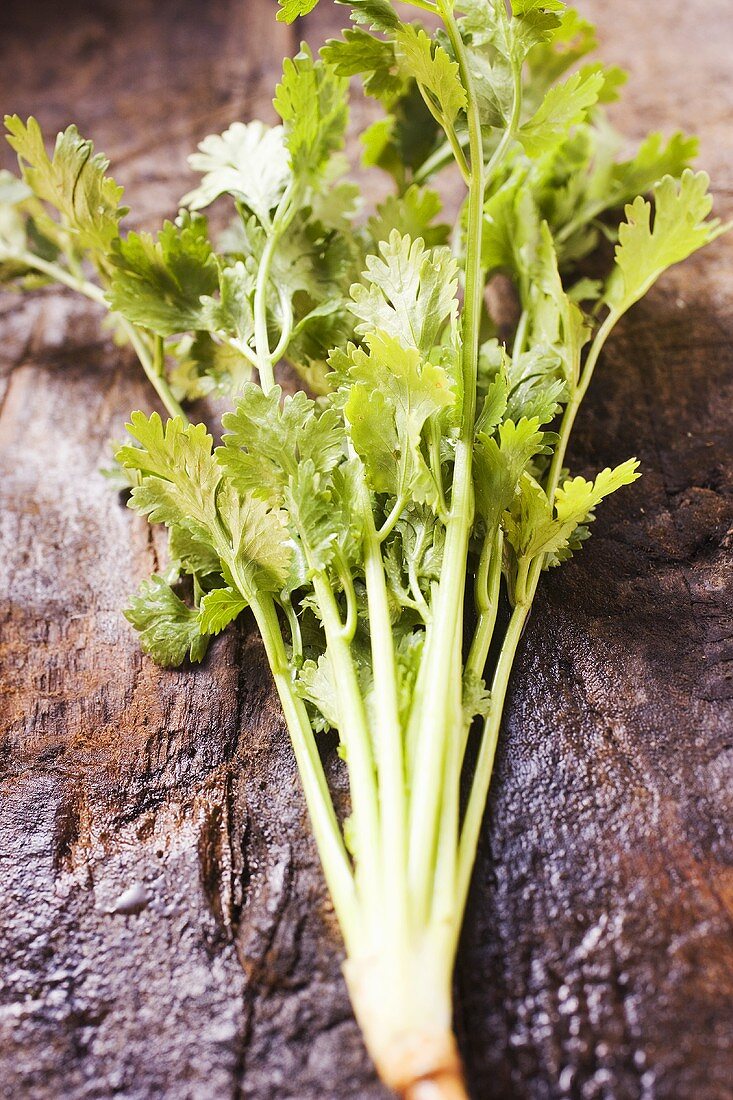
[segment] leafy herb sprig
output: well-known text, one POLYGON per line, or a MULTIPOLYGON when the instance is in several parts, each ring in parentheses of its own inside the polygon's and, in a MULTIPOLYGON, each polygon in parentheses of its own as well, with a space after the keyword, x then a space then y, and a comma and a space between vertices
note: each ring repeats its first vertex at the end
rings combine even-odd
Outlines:
MULTIPOLYGON (((415 1098, 426 1081, 443 1097, 463 1095, 460 1065, 451 1029, 451 976, 511 669, 542 570, 562 563, 583 545, 601 500, 639 475, 633 458, 588 480, 564 468, 571 431, 604 345, 617 322, 663 272, 724 231, 711 213, 705 173, 693 173, 694 139, 651 135, 627 161, 603 111, 624 80, 621 70, 586 61, 596 44, 592 25, 555 0, 416 0, 398 7, 387 0, 347 0, 354 26, 313 56, 306 46, 285 64, 274 102, 281 124, 237 123, 202 142, 190 165, 202 178, 157 235, 120 231, 122 190, 105 175, 108 162, 69 126, 49 156, 35 120, 5 119, 23 176, 0 175, 0 277, 16 287, 57 280, 109 308, 121 340, 130 342, 170 419, 134 411, 128 428, 133 441, 118 452, 134 511, 169 529, 169 568, 145 581, 126 611, 145 651, 164 666, 202 660, 210 640, 246 611, 253 615, 262 636, 299 767, 313 829, 346 947, 345 973, 357 1017, 383 1080, 415 1098), (364 163, 392 176, 395 192, 366 219, 343 154, 350 79, 357 74, 384 112, 362 135, 364 163), (322 766, 317 735, 335 728, 351 789, 350 816, 339 821, 322 766), (520 313, 511 341, 502 338, 487 306, 485 288, 501 272, 514 282, 520 313), (232 398, 217 449, 205 425, 188 423, 180 403, 209 393, 232 398), (467 194, 451 243, 430 178, 451 164, 467 194), (577 265, 609 237, 616 251, 607 277, 589 280, 577 265), (233 205, 233 221, 214 248, 202 211, 223 197, 233 205), (289 363, 306 388, 284 395, 274 376, 279 362, 289 363), (434 33, 408 19, 412 7, 439 19, 434 33), (464 775, 469 737, 477 738, 475 768, 464 775), (624 219, 615 231, 611 215, 623 207, 624 219)), ((281 0, 280 18, 290 21, 313 10, 318 0, 281 0)))

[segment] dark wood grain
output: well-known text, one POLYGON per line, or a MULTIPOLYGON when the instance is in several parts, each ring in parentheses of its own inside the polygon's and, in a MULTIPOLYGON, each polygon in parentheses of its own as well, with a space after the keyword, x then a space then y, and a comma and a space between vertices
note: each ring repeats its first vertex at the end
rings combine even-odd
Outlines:
MULTIPOLYGON (((99 332, 97 311, 64 292, 46 289, 27 298, 0 298, 0 657, 2 668, 0 828, 0 1096, 14 1098, 333 1100, 384 1097, 364 1055, 339 972, 340 951, 285 733, 259 643, 247 626, 220 639, 202 669, 164 673, 142 658, 118 608, 162 549, 110 493, 98 470, 129 409, 151 404, 131 360, 99 332)), ((733 592, 733 245, 727 239, 672 273, 628 319, 610 345, 573 443, 573 467, 583 472, 638 454, 645 478, 604 507, 585 553, 545 579, 518 663, 458 966, 457 1023, 475 1099, 723 1100, 731 1095, 733 986, 732 910, 733 592)), ((0 15, 0 109, 36 115, 51 132, 73 120, 111 155, 137 220, 149 225, 172 213, 189 180, 184 158, 200 137, 238 117, 267 116, 280 61, 302 34, 317 43, 343 20, 326 3, 294 32, 276 23, 271 0, 71 0, 63 5, 6 0, 0 15)), ((654 126, 696 130, 724 212, 733 213, 733 160, 731 154, 733 10, 727 0, 659 5, 582 3, 600 25, 604 56, 631 68, 630 103, 616 112, 632 139, 654 126)))

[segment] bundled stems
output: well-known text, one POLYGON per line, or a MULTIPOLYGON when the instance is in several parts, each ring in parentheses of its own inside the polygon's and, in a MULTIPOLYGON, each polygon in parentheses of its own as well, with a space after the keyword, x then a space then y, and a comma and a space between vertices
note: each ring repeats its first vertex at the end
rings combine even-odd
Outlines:
POLYGON ((462 618, 469 535, 473 520, 472 464, 479 332, 483 291, 481 248, 483 225, 484 164, 480 117, 464 46, 451 12, 444 6, 441 13, 457 58, 468 96, 468 120, 470 140, 470 183, 468 201, 465 285, 462 332, 463 406, 455 455, 450 510, 446 526, 445 549, 434 613, 441 630, 429 631, 424 658, 425 678, 410 807, 409 868, 410 883, 418 910, 426 911, 441 802, 441 772, 443 767, 452 652, 462 618))

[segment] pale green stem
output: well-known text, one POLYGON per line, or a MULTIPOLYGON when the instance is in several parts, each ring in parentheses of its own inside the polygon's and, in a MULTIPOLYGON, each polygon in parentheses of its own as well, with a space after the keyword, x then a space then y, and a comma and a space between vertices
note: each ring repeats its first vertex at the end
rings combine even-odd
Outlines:
POLYGON ((293 312, 292 301, 287 293, 281 291, 279 295, 283 314, 283 321, 280 338, 272 354, 272 363, 277 364, 284 354, 286 350, 292 334, 293 324, 294 319, 293 312))
POLYGON ((358 617, 356 595, 351 571, 342 554, 338 552, 336 558, 337 573, 344 593, 347 609, 347 615, 343 627, 344 638, 349 642, 353 640, 358 623, 358 617))
POLYGON ((392 531, 399 520, 407 502, 404 496, 400 496, 395 502, 389 514, 377 532, 378 541, 383 542, 392 531))
POLYGON ((361 479, 358 494, 358 509, 362 519, 364 564, 374 687, 374 707, 376 723, 375 748, 378 770, 382 857, 385 890, 393 927, 397 936, 405 929, 407 916, 406 884, 406 788, 403 741, 397 690, 397 673, 390 611, 379 535, 375 528, 370 496, 366 483, 361 479))
POLYGON ((516 651, 530 607, 529 603, 517 605, 511 618, 491 685, 491 702, 489 715, 485 720, 479 752, 461 832, 456 875, 456 894, 454 940, 456 945, 465 907, 475 855, 489 788, 507 688, 516 651))
POLYGON ((418 88, 428 110, 445 134, 453 157, 467 186, 470 186, 470 174, 467 162, 453 125, 435 105, 427 89, 418 81, 418 88))
POLYGON ((250 594, 250 604, 261 634, 289 732, 326 880, 348 950, 358 941, 359 931, 354 879, 312 730, 303 701, 296 695, 273 599, 267 594, 250 594))
POLYGON ((444 555, 433 620, 441 626, 430 631, 423 662, 425 670, 423 704, 421 708, 416 748, 410 813, 408 869, 417 912, 427 912, 436 847, 438 823, 442 802, 443 770, 453 654, 458 625, 462 620, 469 533, 473 520, 472 466, 478 348, 483 286, 481 267, 481 245, 483 222, 484 165, 479 112, 465 49, 451 11, 441 4, 441 13, 458 61, 462 79, 467 92, 471 159, 471 185, 469 190, 462 357, 463 399, 460 433, 456 446, 450 514, 447 522, 444 555))
POLYGON ((482 679, 494 631, 497 616, 502 569, 503 533, 500 527, 494 538, 488 537, 484 540, 476 583, 476 602, 479 615, 466 666, 466 673, 482 679))
MULTIPOLYGON (((147 377, 167 411, 171 417, 180 417, 184 423, 188 423, 188 419, 182 408, 173 395, 167 381, 157 365, 140 331, 123 317, 117 315, 135 351, 147 377)), ((23 252, 16 257, 22 262, 110 310, 103 289, 90 281, 72 274, 58 265, 28 252, 23 252)))
POLYGON ((412 556, 408 562, 408 572, 410 588, 413 598, 412 606, 417 610, 426 625, 431 619, 431 612, 420 587, 416 569, 415 558, 412 556))
POLYGON ((230 347, 245 357, 253 367, 257 368, 258 364, 257 356, 245 341, 234 337, 227 337, 224 342, 230 347))
POLYGON ((600 354, 608 337, 622 314, 612 310, 607 316, 596 334, 584 365, 579 383, 570 401, 566 407, 560 429, 558 442, 554 452, 545 490, 551 503, 558 485, 570 436, 578 411, 587 391, 600 354))
POLYGON ((529 310, 523 309, 519 320, 512 349, 512 358, 515 359, 523 352, 526 339, 529 320, 529 310))
POLYGON ((532 558, 524 556, 519 558, 516 576, 514 583, 514 603, 521 603, 525 601, 527 597, 527 582, 532 558))
POLYGON ((463 620, 458 623, 454 639, 452 665, 450 672, 452 693, 448 703, 450 718, 446 726, 447 735, 440 819, 435 865, 435 876, 431 902, 430 920, 438 926, 450 927, 454 918, 456 899, 456 877, 459 828, 460 778, 464 747, 464 718, 462 704, 462 678, 461 673, 463 620))
POLYGON ((66 270, 60 266, 35 255, 29 252, 23 251, 14 256, 18 261, 41 272, 56 281, 80 293, 99 304, 109 308, 103 290, 95 284, 66 270))
POLYGON ((136 353, 146 375, 169 415, 173 418, 179 417, 185 424, 189 423, 188 417, 174 397, 166 378, 158 372, 150 352, 139 330, 124 318, 120 316, 120 323, 136 353))
POLYGON ((298 667, 303 657, 303 652, 302 635, 297 615, 290 596, 287 592, 281 592, 279 599, 287 619, 291 635, 292 657, 292 662, 295 667, 298 667))
POLYGON ((438 495, 438 514, 444 524, 447 520, 448 508, 445 500, 440 452, 441 434, 439 419, 437 415, 430 417, 428 427, 428 441, 431 471, 435 482, 438 495))
POLYGON ((361 899, 378 907, 382 893, 379 877, 380 851, 379 804, 371 742, 364 702, 349 644, 344 636, 343 625, 332 589, 326 575, 317 571, 313 577, 313 587, 321 615, 327 643, 327 652, 332 674, 337 703, 339 733, 345 749, 350 779, 353 830, 356 842, 356 875, 361 899))
MULTIPOLYGON (((538 555, 531 563, 520 583, 521 590, 502 647, 491 687, 491 710, 485 722, 478 759, 462 829, 459 849, 457 879, 457 894, 458 904, 454 937, 457 944, 460 927, 460 921, 466 901, 484 811, 490 783, 505 698, 515 654, 535 595, 545 555, 538 555)), ((601 351, 620 314, 611 311, 596 335, 585 363, 579 386, 565 411, 559 434, 559 438, 545 487, 549 500, 553 503, 570 435, 578 409, 586 392, 601 351)))
POLYGON ((275 386, 274 378, 273 353, 270 347, 267 320, 267 296, 271 265, 280 239, 292 220, 295 210, 295 188, 292 182, 286 190, 277 208, 259 265, 256 282, 254 304, 255 344, 258 370, 262 389, 266 394, 275 386))

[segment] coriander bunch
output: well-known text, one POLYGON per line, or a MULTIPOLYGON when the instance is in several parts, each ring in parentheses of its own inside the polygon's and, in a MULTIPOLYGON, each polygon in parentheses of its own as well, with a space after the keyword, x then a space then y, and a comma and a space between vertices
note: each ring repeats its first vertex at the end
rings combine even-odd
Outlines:
MULTIPOLYGON (((0 278, 21 288, 56 279, 109 308, 121 339, 131 343, 170 418, 134 412, 128 426, 132 441, 117 453, 135 511, 169 530, 168 570, 145 581, 125 612, 147 653, 164 666, 202 660, 211 639, 241 615, 253 615, 262 637, 296 757, 315 838, 346 947, 344 972, 364 1038, 384 1081, 406 1097, 466 1095, 451 1025, 452 971, 511 669, 542 572, 581 549, 602 498, 639 476, 633 458, 588 480, 564 468, 569 436, 606 340, 617 322, 665 270, 717 236, 705 174, 690 171, 694 139, 651 135, 627 161, 603 111, 624 81, 621 71, 586 60, 596 44, 592 25, 555 0, 411 0, 348 0, 354 26, 313 56, 307 47, 287 61, 273 102, 281 124, 237 123, 203 141, 190 163, 202 178, 158 234, 120 233, 121 189, 105 175, 108 163, 70 126, 48 156, 37 122, 7 118, 8 139, 19 155, 22 177, 0 176, 0 278), (362 136, 364 164, 392 176, 394 193, 366 218, 343 153, 350 77, 357 76, 383 112, 362 136), (350 814, 338 817, 324 772, 318 736, 334 728, 350 789, 350 814), (179 403, 211 393, 230 398, 221 447, 204 425, 189 423, 179 403), (501 272, 516 290, 519 318, 510 339, 497 329, 485 290, 501 272), (427 184, 451 165, 465 197, 454 234, 439 220, 440 198, 427 184), (232 222, 214 248, 202 210, 222 198, 232 206, 232 222), (609 237, 616 251, 605 277, 589 280, 578 265, 609 237), (279 363, 288 363, 305 388, 284 394, 274 377, 279 363), (410 8, 429 12, 439 29, 427 31, 410 8), (465 764, 470 739, 474 738, 475 766, 465 764)), ((281 0, 280 17, 289 21, 314 9, 318 0, 281 0)))

